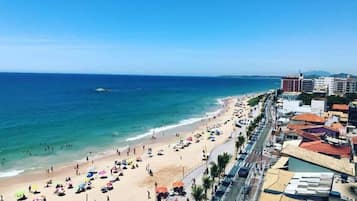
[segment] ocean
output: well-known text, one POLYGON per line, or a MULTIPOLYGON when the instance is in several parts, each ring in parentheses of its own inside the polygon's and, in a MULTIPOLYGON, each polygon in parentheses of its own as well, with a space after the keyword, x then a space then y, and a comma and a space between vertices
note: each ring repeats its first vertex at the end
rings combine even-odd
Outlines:
POLYGON ((219 109, 219 100, 224 97, 264 91, 277 88, 281 85, 279 79, 263 78, 194 77, 154 76, 104 75, 52 74, 0 73, 0 177, 12 176, 31 169, 46 168, 51 164, 63 163, 84 158, 90 152, 97 152, 124 146, 149 135, 153 132, 164 131, 178 126, 192 123, 219 109), (95 90, 101 87, 108 90, 101 93, 95 90))

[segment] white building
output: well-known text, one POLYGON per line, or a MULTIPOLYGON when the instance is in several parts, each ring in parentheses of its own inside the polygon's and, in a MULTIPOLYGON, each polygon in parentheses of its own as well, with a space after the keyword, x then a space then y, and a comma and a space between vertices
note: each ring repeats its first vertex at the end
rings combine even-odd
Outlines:
POLYGON ((282 102, 282 104, 281 113, 285 114, 290 113, 299 113, 297 114, 304 113, 311 113, 311 107, 308 105, 302 105, 302 101, 298 100, 288 100, 284 99, 282 102))
POLYGON ((316 78, 314 81, 314 92, 319 93, 325 93, 329 95, 334 95, 334 80, 336 80, 332 77, 319 77, 321 78, 316 78))
POLYGON ((315 99, 311 100, 311 113, 313 113, 320 116, 326 111, 326 100, 324 99, 315 99))

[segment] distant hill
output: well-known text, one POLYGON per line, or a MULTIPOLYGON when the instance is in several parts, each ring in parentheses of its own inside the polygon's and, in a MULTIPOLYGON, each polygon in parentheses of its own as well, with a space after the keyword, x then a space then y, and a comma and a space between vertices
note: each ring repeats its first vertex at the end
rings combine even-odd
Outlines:
POLYGON ((223 76, 219 76, 217 77, 228 78, 250 78, 263 79, 261 78, 270 79, 279 79, 282 77, 280 76, 272 76, 266 75, 268 76, 254 75, 221 75, 223 76))
POLYGON ((354 78, 357 78, 357 76, 355 75, 353 75, 345 73, 337 73, 339 74, 335 74, 329 75, 332 77, 345 78, 349 75, 354 78))
POLYGON ((315 78, 322 77, 326 77, 331 75, 332 74, 326 71, 307 71, 309 72, 304 72, 303 74, 305 78, 315 78))

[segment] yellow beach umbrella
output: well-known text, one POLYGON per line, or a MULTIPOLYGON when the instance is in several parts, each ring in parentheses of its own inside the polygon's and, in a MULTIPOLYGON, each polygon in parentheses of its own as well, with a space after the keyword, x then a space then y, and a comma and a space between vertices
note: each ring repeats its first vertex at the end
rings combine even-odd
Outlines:
POLYGON ((34 192, 38 192, 39 188, 38 185, 31 185, 31 191, 34 192))

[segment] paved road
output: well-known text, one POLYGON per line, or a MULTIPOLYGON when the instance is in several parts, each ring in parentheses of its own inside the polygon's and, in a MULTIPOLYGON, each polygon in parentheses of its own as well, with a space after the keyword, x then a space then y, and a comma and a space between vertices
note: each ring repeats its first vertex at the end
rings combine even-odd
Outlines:
MULTIPOLYGON (((266 119, 266 124, 260 134, 251 152, 249 153, 248 158, 255 159, 251 161, 250 159, 248 163, 245 163, 245 166, 251 166, 254 161, 257 161, 261 159, 256 157, 256 153, 260 153, 262 152, 265 145, 266 139, 269 133, 271 132, 272 128, 271 119, 272 121, 272 115, 271 111, 272 101, 271 99, 268 99, 266 105, 265 115, 266 119)), ((246 178, 238 177, 233 181, 232 186, 229 190, 225 195, 223 200, 230 201, 236 200, 236 201, 240 200, 244 200, 240 193, 242 192, 244 185, 246 182, 246 178)))
MULTIPOLYGON (((202 181, 197 181, 197 178, 202 178, 204 172, 206 168, 206 164, 217 161, 218 155, 224 152, 226 152, 233 155, 235 150, 235 144, 234 139, 236 138, 236 134, 234 134, 232 139, 229 140, 225 143, 215 148, 211 153, 207 163, 200 166, 185 176, 183 180, 184 184, 189 188, 186 188, 187 193, 187 197, 193 200, 191 196, 191 188, 190 187, 194 178, 196 179, 196 183, 200 183, 202 181)), ((269 123, 271 120, 271 110, 270 112, 271 104, 270 98, 267 103, 265 108, 269 108, 265 110, 266 116, 266 120, 267 124, 261 132, 252 150, 248 156, 251 155, 251 157, 257 160, 256 153, 262 151, 264 146, 266 138, 271 129, 271 123, 269 123)), ((241 188, 245 185, 246 178, 238 177, 233 183, 232 186, 237 186, 232 193, 235 194, 233 199, 226 199, 230 201, 233 200, 238 196, 236 192, 240 192, 241 188)), ((252 165, 252 163, 248 162, 250 163, 245 163, 245 165, 252 165)))
POLYGON ((183 180, 184 183, 186 187, 187 197, 191 198, 190 200, 194 200, 191 197, 191 189, 190 187, 192 183, 192 181, 195 177, 196 181, 196 183, 200 184, 201 183, 200 179, 198 182, 197 179, 204 177, 203 176, 203 174, 206 169, 206 168, 208 164, 209 166, 210 162, 216 162, 219 154, 226 152, 232 155, 234 154, 235 147, 235 143, 234 141, 235 137, 232 137, 234 138, 230 139, 225 143, 218 146, 214 149, 212 151, 206 164, 204 164, 200 166, 191 172, 188 175, 187 174, 183 180))

